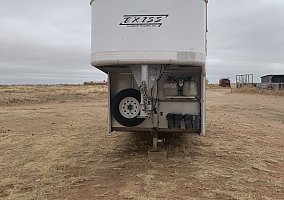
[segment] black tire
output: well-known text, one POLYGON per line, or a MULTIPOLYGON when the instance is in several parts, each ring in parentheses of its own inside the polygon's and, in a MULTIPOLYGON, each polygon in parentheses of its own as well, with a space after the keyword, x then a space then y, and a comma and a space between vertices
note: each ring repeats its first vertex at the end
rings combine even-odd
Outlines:
POLYGON ((133 89, 129 88, 131 89, 125 89, 116 94, 111 103, 111 110, 112 114, 116 120, 118 122, 122 125, 128 127, 133 127, 138 125, 142 123, 145 119, 143 118, 137 118, 137 116, 133 118, 127 118, 123 116, 120 112, 119 107, 121 101, 127 97, 131 97, 135 98, 139 103, 141 99, 141 95, 139 90, 133 89))

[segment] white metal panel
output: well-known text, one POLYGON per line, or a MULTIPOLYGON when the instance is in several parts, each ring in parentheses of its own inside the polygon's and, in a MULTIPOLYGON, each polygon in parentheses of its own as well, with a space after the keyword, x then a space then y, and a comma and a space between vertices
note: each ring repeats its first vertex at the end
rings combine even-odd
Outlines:
POLYGON ((204 0, 95 0, 92 4, 92 64, 106 65, 107 60, 112 61, 108 64, 124 64, 126 59, 127 63, 140 61, 150 62, 155 59, 155 63, 168 61, 174 63, 176 59, 181 62, 192 61, 193 63, 197 60, 205 63, 205 59, 206 49, 205 50, 206 42, 206 4, 204 0), (127 57, 121 56, 128 51, 127 57), (128 52, 135 52, 134 55, 128 52), (139 58, 134 56, 139 54, 139 58), (143 51, 146 54, 143 56, 143 51))

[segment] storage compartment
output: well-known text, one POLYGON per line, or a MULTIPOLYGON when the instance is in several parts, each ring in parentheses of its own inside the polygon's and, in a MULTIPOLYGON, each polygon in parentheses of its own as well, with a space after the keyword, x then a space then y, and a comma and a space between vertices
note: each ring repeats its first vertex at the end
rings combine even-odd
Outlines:
POLYGON ((166 96, 176 96, 178 93, 178 85, 175 81, 171 80, 167 80, 163 85, 163 94, 166 96))
POLYGON ((197 82, 193 80, 189 81, 187 81, 184 83, 183 90, 183 95, 186 96, 193 97, 197 97, 198 93, 198 91, 197 82))

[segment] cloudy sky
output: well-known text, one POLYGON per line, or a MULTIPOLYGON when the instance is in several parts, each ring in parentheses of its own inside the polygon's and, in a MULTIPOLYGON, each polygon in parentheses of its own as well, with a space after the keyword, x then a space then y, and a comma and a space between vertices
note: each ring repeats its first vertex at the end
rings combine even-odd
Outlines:
MULTIPOLYGON (((89 0, 4 0, 0 0, 0 84, 60 83, 81 83, 85 81, 100 81, 106 78, 104 74, 90 66, 90 11, 89 0)), ((208 59, 207 70, 209 82, 215 82, 222 77, 229 77, 233 79, 236 74, 253 73, 257 82, 260 75, 271 74, 284 74, 284 0, 209 0, 209 7, 208 59)))

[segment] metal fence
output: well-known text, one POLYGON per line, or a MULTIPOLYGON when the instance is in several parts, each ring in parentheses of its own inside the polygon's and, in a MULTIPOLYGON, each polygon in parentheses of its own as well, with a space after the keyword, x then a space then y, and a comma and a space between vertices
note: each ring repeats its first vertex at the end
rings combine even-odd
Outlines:
POLYGON ((253 82, 253 74, 244 74, 242 75, 236 75, 236 87, 238 88, 246 86, 255 86, 255 84, 253 82))

